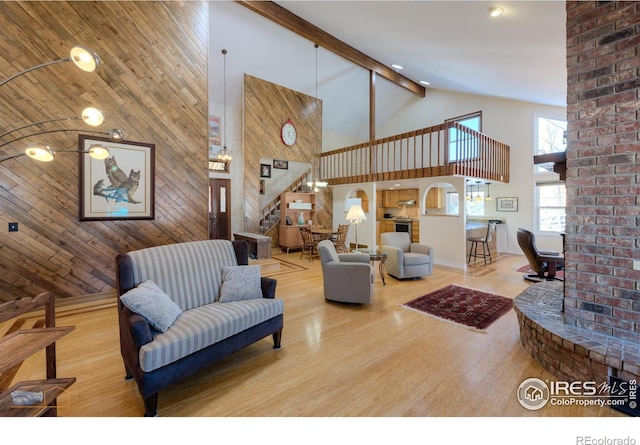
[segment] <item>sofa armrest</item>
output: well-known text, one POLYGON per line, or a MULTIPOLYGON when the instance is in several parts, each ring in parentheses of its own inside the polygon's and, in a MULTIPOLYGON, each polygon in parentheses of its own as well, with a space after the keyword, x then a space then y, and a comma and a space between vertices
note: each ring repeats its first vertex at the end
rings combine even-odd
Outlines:
POLYGON ((151 329, 150 325, 146 319, 142 316, 131 311, 128 315, 127 320, 132 336, 133 341, 138 349, 149 342, 153 341, 153 337, 151 333, 151 329))
POLYGON ((381 250, 387 251, 386 267, 397 271, 403 265, 404 259, 404 254, 403 250, 397 247, 389 245, 382 245, 381 250))
POLYGON ((338 256, 341 262, 369 263, 369 255, 364 253, 339 253, 338 256))
POLYGON ((434 250, 432 247, 416 243, 412 243, 410 246, 410 252, 428 255, 430 258, 431 263, 433 263, 434 259, 434 250))
POLYGON ((268 298, 272 299, 276 297, 275 296, 277 280, 271 278, 265 277, 261 277, 261 287, 263 298, 268 298))

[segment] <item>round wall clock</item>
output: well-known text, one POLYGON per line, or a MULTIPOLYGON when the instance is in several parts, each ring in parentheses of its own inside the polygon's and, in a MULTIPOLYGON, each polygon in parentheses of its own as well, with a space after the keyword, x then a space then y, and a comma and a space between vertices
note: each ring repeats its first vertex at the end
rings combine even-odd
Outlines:
POLYGON ((287 120, 281 127, 281 138, 284 144, 288 146, 291 146, 295 144, 297 137, 297 132, 295 126, 291 120, 287 120))

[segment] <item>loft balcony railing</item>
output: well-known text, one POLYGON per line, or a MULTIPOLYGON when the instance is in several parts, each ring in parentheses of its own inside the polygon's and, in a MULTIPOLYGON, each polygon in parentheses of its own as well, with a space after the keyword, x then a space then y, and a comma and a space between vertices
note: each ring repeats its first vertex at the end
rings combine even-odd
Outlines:
POLYGON ((509 146, 486 135, 454 122, 448 122, 443 124, 380 139, 323 153, 320 160, 321 177, 331 185, 455 175, 508 183, 509 175, 510 150, 509 146))

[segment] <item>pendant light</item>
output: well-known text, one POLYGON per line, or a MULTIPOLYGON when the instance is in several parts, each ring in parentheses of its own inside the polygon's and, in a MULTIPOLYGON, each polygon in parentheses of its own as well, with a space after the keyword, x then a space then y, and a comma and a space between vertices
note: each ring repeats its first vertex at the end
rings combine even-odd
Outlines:
POLYGON ((228 150, 226 145, 227 133, 227 118, 226 111, 227 113, 226 94, 226 58, 227 50, 222 48, 223 60, 223 118, 224 122, 223 133, 223 147, 218 153, 218 160, 222 162, 229 163, 232 159, 232 151, 228 150))
POLYGON ((470 185, 470 180, 467 180, 467 190, 465 198, 466 201, 471 201, 472 197, 471 198, 472 188, 474 186, 470 185), (469 190, 469 188, 471 188, 471 193, 469 190))
POLYGON ((480 194, 480 185, 481 181, 476 181, 478 189, 477 196, 476 194, 475 201, 478 202, 483 201, 483 199, 481 195, 480 194))
POLYGON ((485 197, 485 201, 491 201, 494 199, 492 198, 491 198, 489 190, 490 182, 486 182, 485 184, 487 185, 487 196, 485 197))
MULTIPOLYGON (((319 118, 318 93, 318 51, 319 45, 314 43, 315 53, 315 145, 314 158, 318 150, 319 118)), ((329 184, 325 181, 317 180, 315 182, 312 180, 307 182, 307 186, 314 192, 319 192, 321 188, 325 187, 329 184)), ((321 141, 321 134, 320 139, 321 141)))

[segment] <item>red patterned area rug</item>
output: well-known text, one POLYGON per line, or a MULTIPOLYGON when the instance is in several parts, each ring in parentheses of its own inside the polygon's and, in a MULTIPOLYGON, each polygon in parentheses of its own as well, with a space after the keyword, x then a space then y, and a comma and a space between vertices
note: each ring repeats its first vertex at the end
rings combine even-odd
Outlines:
POLYGON ((499 318, 512 308, 512 299, 497 295, 469 288, 454 285, 450 285, 406 303, 402 306, 419 312, 482 332, 499 318))

